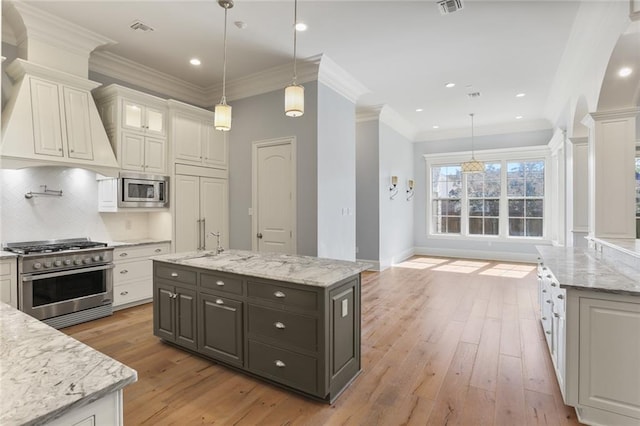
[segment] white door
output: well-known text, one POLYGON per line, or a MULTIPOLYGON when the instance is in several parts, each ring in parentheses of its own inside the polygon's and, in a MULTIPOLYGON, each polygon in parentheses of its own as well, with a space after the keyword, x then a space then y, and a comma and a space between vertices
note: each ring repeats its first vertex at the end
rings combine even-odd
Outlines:
POLYGON ((214 236, 209 236, 210 232, 216 233, 221 232, 220 243, 223 248, 228 248, 228 191, 228 181, 225 179, 202 177, 200 179, 200 216, 203 221, 204 231, 204 245, 207 250, 216 250, 217 238, 214 236))
POLYGON ((165 173, 166 167, 166 160, 165 156, 166 148, 165 149, 166 139, 145 138, 145 171, 149 173, 156 173, 161 174, 165 173))
POLYGON ((61 114, 59 99, 59 89, 57 84, 47 81, 31 77, 30 84, 32 105, 35 147, 35 153, 54 156, 63 156, 62 139, 61 114))
POLYGON ((140 171, 144 171, 144 158, 145 140, 144 136, 133 133, 123 132, 122 134, 121 149, 122 150, 120 160, 122 169, 140 171))
POLYGON ((296 254, 295 234, 295 138, 253 143, 253 241, 252 248, 257 251, 276 252, 296 254))
POLYGON ((201 242, 202 234, 199 203, 200 193, 199 187, 200 183, 200 178, 194 176, 184 175, 175 175, 175 190, 175 252, 193 251, 198 249, 201 242))
POLYGON ((173 119, 173 128, 172 132, 174 140, 173 144, 175 151, 175 155, 176 159, 183 160, 197 164, 202 163, 202 134, 203 130, 199 120, 190 116, 175 112, 173 119))

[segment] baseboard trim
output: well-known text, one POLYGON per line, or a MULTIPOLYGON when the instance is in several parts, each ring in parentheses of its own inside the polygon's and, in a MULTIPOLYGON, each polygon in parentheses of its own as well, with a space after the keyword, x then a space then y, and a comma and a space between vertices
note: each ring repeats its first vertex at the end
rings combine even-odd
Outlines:
POLYGON ((415 247, 413 251, 415 255, 421 255, 445 257, 488 260, 533 263, 537 263, 538 259, 538 255, 534 253, 523 253, 480 250, 450 249, 442 248, 420 247, 415 247))

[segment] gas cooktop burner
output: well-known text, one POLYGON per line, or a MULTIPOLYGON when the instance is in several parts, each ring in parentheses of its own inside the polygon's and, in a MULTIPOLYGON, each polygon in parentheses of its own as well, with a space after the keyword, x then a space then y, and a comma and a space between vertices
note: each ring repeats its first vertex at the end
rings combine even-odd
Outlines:
POLYGON ((4 250, 23 255, 42 253, 50 253, 62 251, 68 251, 88 249, 90 248, 107 247, 106 243, 90 241, 87 239, 71 239, 67 240, 36 241, 32 242, 16 243, 11 243, 6 246, 4 250))

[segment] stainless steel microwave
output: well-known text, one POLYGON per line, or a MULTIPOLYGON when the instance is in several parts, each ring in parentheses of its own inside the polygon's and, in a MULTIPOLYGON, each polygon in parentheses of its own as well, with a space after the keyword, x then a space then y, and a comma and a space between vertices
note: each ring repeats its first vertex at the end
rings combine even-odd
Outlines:
POLYGON ((164 208, 169 206, 169 176, 164 176, 121 172, 118 181, 118 207, 164 208))

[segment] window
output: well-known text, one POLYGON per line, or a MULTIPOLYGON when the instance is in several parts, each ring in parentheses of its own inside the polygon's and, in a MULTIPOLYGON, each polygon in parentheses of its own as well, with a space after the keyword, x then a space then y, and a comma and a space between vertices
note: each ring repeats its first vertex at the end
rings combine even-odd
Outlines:
POLYGON ((485 173, 469 174, 461 174, 461 163, 469 158, 465 154, 438 154, 426 155, 430 190, 427 205, 428 231, 431 235, 446 235, 454 237, 534 239, 544 238, 546 234, 545 210, 548 204, 545 200, 545 169, 548 152, 545 147, 523 150, 498 150, 494 153, 485 153, 487 157, 484 161, 485 173))
POLYGON ((543 233, 544 187, 544 161, 526 161, 516 162, 508 161, 507 166, 507 186, 509 229, 509 236, 542 237, 543 233))
POLYGON ((469 234, 474 235, 499 235, 499 220, 500 204, 501 182, 501 163, 485 163, 485 174, 470 174, 467 179, 468 213, 468 226, 469 234))
POLYGON ((461 207, 462 177, 460 164, 450 166, 438 166, 432 168, 432 204, 433 226, 434 232, 446 234, 453 233, 458 235, 461 231, 461 207))

